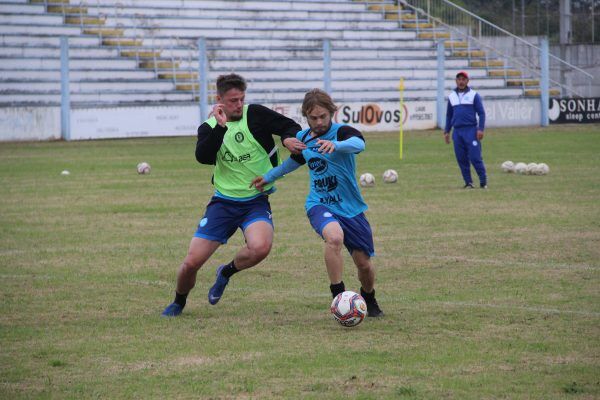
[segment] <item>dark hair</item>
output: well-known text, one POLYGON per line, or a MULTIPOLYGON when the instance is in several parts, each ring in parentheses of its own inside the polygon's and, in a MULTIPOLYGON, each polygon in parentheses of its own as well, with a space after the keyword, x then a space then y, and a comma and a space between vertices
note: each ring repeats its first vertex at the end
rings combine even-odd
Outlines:
POLYGON ((317 88, 315 88, 306 93, 302 106, 302 114, 305 118, 309 112, 316 106, 320 106, 328 110, 332 116, 337 110, 337 108, 329 94, 322 90, 317 88))
POLYGON ((226 92, 233 88, 237 89, 243 92, 247 91, 246 90, 247 86, 245 79, 241 76, 232 72, 231 74, 218 76, 216 83, 217 93, 219 96, 223 96, 226 92))

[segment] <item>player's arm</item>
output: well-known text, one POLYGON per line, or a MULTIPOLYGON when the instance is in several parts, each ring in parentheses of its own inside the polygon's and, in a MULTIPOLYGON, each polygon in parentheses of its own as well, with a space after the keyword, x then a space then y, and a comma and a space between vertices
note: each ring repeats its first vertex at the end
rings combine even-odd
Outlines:
POLYGON ((227 128, 217 124, 213 127, 206 122, 205 122, 198 128, 197 135, 197 141, 195 155, 198 162, 204 164, 215 164, 216 160, 216 156, 223 142, 223 139, 227 128))
POLYGON ((250 187, 254 186, 257 189, 262 192, 265 185, 274 181, 284 176, 285 175, 294 171, 304 164, 297 161, 291 157, 284 161, 281 165, 273 168, 263 175, 258 177, 254 178, 250 185, 250 187))
POLYGON ((350 126, 343 126, 339 128, 337 135, 337 140, 330 141, 324 140, 318 140, 316 144, 320 145, 318 151, 322 153, 331 153, 334 151, 345 153, 351 153, 356 154, 365 150, 365 141, 360 131, 350 126))
POLYGON ((250 130, 258 136, 268 136, 275 135, 280 137, 283 145, 294 154, 298 154, 307 147, 300 141, 296 139, 296 133, 300 131, 302 127, 293 120, 264 106, 256 104, 249 105, 248 122, 250 130))
POLYGON ((477 138, 478 140, 482 140, 483 136, 483 132, 485 128, 485 121, 486 117, 485 112, 480 95, 478 93, 475 95, 474 102, 474 107, 476 112, 478 116, 479 121, 478 123, 477 138))
POLYGON ((448 100, 446 115, 446 120, 444 132, 444 137, 446 144, 450 144, 450 136, 449 136, 451 128, 451 124, 453 116, 453 108, 451 104, 450 100, 448 100))

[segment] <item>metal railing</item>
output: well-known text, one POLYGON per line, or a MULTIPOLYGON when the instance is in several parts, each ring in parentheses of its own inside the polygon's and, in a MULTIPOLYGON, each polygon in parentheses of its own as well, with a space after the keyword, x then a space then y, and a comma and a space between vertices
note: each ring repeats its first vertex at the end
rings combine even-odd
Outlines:
MULTIPOLYGON (((504 61, 505 76, 508 69, 507 62, 509 62, 515 67, 523 70, 533 77, 540 78, 540 47, 486 20, 447 0, 399 0, 398 2, 404 9, 415 13, 417 22, 421 18, 434 25, 447 29, 451 34, 451 41, 458 40, 466 42, 466 48, 469 59, 473 48, 479 48, 485 51, 485 66, 489 65, 489 58, 491 54, 496 58, 504 61)), ((591 96, 593 76, 580 68, 550 53, 550 69, 555 72, 554 78, 549 81, 561 90, 561 95, 577 96, 584 97, 585 95, 572 87, 578 84, 587 86, 587 95, 591 96), (556 79, 557 73, 561 76, 556 79)), ((399 10, 399 21, 403 21, 401 11, 399 10)))

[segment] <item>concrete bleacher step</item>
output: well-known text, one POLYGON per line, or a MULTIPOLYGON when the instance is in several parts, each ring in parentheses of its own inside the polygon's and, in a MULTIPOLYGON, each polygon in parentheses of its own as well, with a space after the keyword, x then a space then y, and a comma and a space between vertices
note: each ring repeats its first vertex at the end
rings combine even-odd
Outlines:
POLYGON ((521 76, 522 74, 523 73, 519 70, 511 69, 503 69, 499 70, 489 70, 488 72, 489 76, 498 77, 502 77, 506 76, 508 77, 521 76))
POLYGON ((76 5, 71 5, 67 3, 63 3, 59 5, 47 5, 47 12, 50 13, 70 14, 83 15, 88 15, 88 8, 84 6, 76 5))
POLYGON ((487 59, 489 60, 474 60, 470 61, 470 66, 473 67, 504 67, 504 61, 500 60, 493 60, 487 59))
MULTIPOLYGON (((26 69, 33 70, 60 69, 60 59, 57 57, 53 58, 25 57, 7 57, 5 58, 0 58, 0 71, 6 69, 26 69)), ((87 69, 91 70, 98 69, 119 69, 136 68, 136 60, 113 58, 76 58, 72 57, 69 61, 70 68, 75 69, 87 69)))
POLYGON ((105 25, 107 19, 103 18, 86 16, 85 17, 77 16, 65 16, 65 23, 67 24, 78 25, 82 26, 83 25, 105 25))
POLYGON ((540 81, 535 79, 510 79, 506 81, 507 86, 526 86, 524 87, 538 86, 540 85, 540 81))
MULTIPOLYGON (((540 97, 541 95, 541 90, 539 89, 525 89, 524 92, 524 96, 529 97, 540 97)), ((561 92, 559 89, 549 89, 549 95, 552 96, 560 96, 561 92)))
POLYGON ((441 31, 437 32, 420 32, 417 36, 418 38, 423 39, 431 39, 450 38, 450 33, 448 32, 444 32, 441 31))
MULTIPOLYGON (((109 104, 139 103, 141 102, 190 102, 193 98, 189 93, 183 92, 169 92, 163 93, 142 91, 140 92, 125 92, 117 93, 103 92, 75 93, 71 94, 70 98, 73 103, 83 104, 87 103, 94 104, 104 103, 109 104)), ((31 93, 31 94, 4 92, 2 95, 0 103, 7 104, 13 104, 17 103, 24 104, 60 104, 60 92, 42 93, 31 93)))
MULTIPOLYGON (((222 9, 208 9, 204 8, 192 9, 176 7, 165 8, 147 7, 120 7, 118 14, 121 17, 137 17, 142 16, 148 18, 179 17, 192 18, 212 18, 217 19, 221 18, 228 19, 234 18, 247 20, 260 18, 282 20, 290 19, 310 21, 315 20, 324 20, 335 21, 339 20, 362 21, 381 21, 381 15, 377 13, 353 10, 346 10, 343 12, 332 10, 295 10, 291 9, 275 11, 271 10, 262 10, 242 9, 235 7, 230 7, 222 9)), ((114 13, 114 7, 107 7, 99 3, 89 10, 89 15, 105 15, 114 13)))
MULTIPOLYGON (((152 71, 148 71, 133 69, 120 70, 116 69, 102 70, 88 70, 72 69, 69 74, 71 80, 74 82, 86 80, 88 81, 101 80, 111 80, 117 82, 132 80, 150 80, 155 78, 155 73, 152 71)), ((7 80, 14 80, 22 82, 26 85, 30 81, 39 81, 43 80, 56 81, 60 80, 60 69, 37 70, 9 69, 2 69, 2 79, 7 80)))
POLYGON ((461 50, 457 51, 453 51, 451 55, 453 57, 457 57, 480 58, 485 57, 486 53, 484 51, 480 50, 461 50))
POLYGON ((124 30, 119 28, 84 28, 82 31, 83 34, 92 35, 96 35, 102 37, 122 37, 124 33, 124 30))

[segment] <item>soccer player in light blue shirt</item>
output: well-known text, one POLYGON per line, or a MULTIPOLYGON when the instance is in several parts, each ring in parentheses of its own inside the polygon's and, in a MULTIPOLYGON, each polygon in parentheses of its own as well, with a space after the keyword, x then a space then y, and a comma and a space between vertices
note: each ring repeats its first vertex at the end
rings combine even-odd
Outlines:
POLYGON ((306 199, 305 208, 312 227, 325 241, 325 262, 330 282, 330 288, 333 298, 346 290, 342 277, 343 268, 342 245, 349 251, 358 270, 358 277, 361 284, 360 291, 367 305, 368 317, 384 316, 375 298, 375 269, 371 261, 374 251, 372 231, 363 211, 368 210, 355 179, 355 155, 365 150, 365 141, 360 132, 351 126, 331 122, 337 108, 328 94, 320 89, 313 89, 306 94, 302 106, 302 113, 307 119, 310 128, 297 133, 296 138, 307 146, 300 154, 293 154, 279 166, 254 179, 251 184, 260 190, 266 185, 306 164, 309 168, 310 180, 310 191, 306 199))

